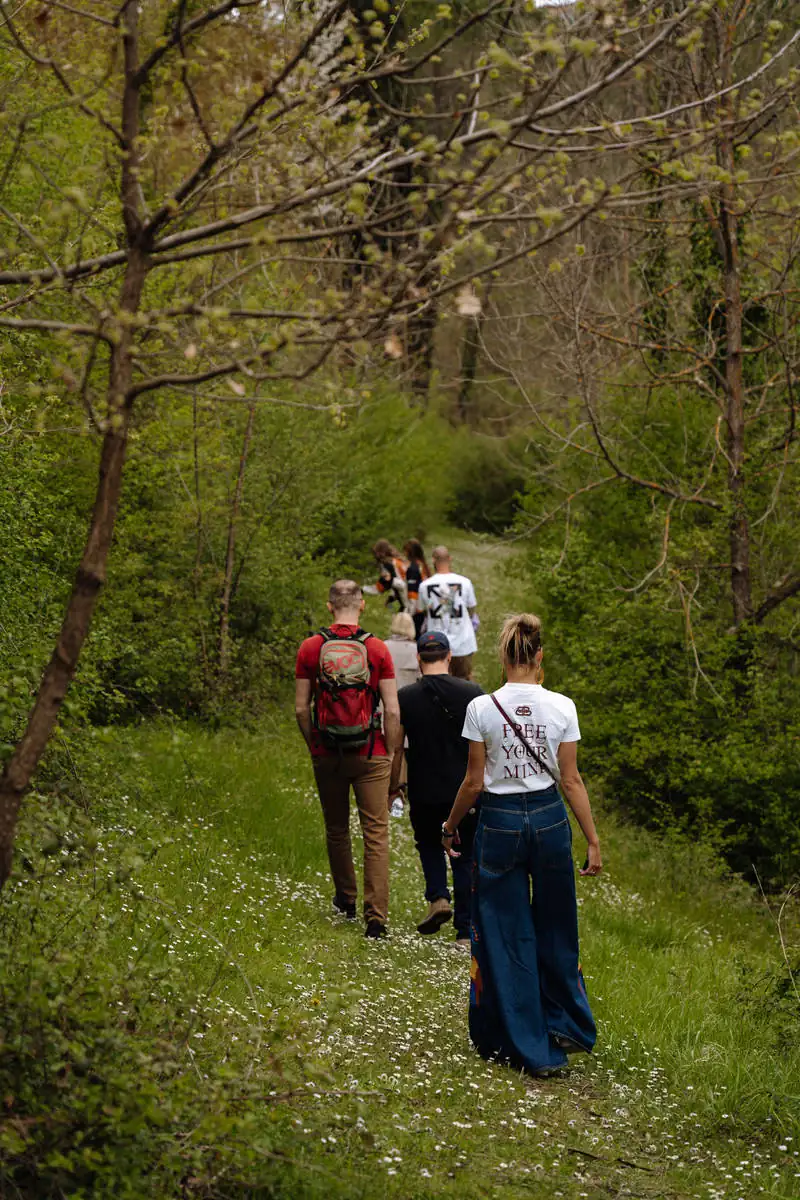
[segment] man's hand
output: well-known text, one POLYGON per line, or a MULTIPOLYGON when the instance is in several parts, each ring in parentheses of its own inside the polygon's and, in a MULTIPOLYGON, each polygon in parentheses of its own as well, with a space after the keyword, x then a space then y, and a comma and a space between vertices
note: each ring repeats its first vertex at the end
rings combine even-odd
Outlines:
POLYGON ((390 789, 388 793, 388 807, 390 810, 395 799, 404 799, 404 790, 399 787, 398 788, 390 789))
POLYGON ((442 845, 449 858, 455 859, 461 856, 461 852, 454 849, 454 846, 460 844, 460 839, 457 828, 451 836, 446 836, 445 827, 443 824, 442 833, 442 845))
POLYGON ((404 758, 404 749, 405 733, 401 724, 399 731, 399 749, 395 749, 392 759, 391 765, 389 785, 389 790, 392 795, 401 788, 400 783, 404 758))

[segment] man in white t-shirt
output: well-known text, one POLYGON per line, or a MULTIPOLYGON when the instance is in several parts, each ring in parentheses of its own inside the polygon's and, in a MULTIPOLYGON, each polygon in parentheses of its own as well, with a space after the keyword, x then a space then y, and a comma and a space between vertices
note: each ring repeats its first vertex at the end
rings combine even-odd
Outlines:
POLYGON ((496 692, 496 698, 503 711, 502 715, 490 695, 479 696, 471 702, 466 713, 463 735, 468 741, 482 741, 486 746, 484 789, 496 793, 515 793, 545 790, 561 779, 557 754, 560 743, 576 743, 581 737, 575 704, 570 698, 536 684, 507 683, 496 692), (532 756, 517 733, 537 755, 532 756))
POLYGON ((472 679, 472 658, 477 648, 475 632, 479 625, 475 592, 471 579, 452 571, 450 551, 444 546, 437 546, 432 553, 435 574, 421 583, 417 603, 417 611, 426 615, 426 631, 442 631, 448 638, 452 653, 450 672, 453 676, 468 680, 472 679))

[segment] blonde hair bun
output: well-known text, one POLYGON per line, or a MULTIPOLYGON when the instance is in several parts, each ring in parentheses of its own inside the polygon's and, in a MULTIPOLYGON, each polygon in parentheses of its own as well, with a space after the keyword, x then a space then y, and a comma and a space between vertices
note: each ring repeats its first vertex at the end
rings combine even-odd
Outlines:
POLYGON ((394 615, 391 624, 391 634, 412 641, 416 641, 416 633, 413 618, 408 612, 399 612, 394 615))
POLYGON ((525 612, 508 617, 504 623, 499 638, 499 653, 504 664, 517 667, 533 666, 536 656, 542 647, 542 620, 535 614, 525 612))

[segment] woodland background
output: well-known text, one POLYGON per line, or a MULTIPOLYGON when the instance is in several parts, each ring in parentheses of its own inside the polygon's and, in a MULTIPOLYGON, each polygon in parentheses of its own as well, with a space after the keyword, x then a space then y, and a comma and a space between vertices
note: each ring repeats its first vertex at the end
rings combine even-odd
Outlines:
MULTIPOLYGON (((477 547, 500 535, 514 551, 496 562, 509 598, 522 586, 534 594, 546 627, 547 684, 573 696, 583 717, 582 766, 608 811, 674 839, 688 835, 727 869, 777 895, 800 871, 800 505, 798 501, 799 6, 791 0, 645 4, 600 0, 560 7, 510 3, 293 5, 3 2, 0 57, 0 726, 4 758, 0 813, 7 874, 21 805, 23 843, 13 860, 14 877, 38 879, 53 854, 85 872, 96 849, 94 790, 107 768, 93 746, 167 726, 200 738, 268 729, 284 705, 298 640, 323 620, 326 581, 339 574, 370 578, 370 542, 469 530, 477 547)), ((37 1195, 25 1126, 1 1126, 20 1156, 11 1194, 37 1195)), ((54 970, 38 943, 30 962, 54 970)), ((19 915, 6 890, 6 921, 19 915)))

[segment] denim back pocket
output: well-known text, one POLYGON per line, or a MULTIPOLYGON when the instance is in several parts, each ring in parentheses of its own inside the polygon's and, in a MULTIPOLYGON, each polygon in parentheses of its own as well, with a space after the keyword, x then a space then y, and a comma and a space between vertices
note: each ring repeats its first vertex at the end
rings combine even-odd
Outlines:
POLYGON ((495 810, 484 813, 477 835, 480 845, 478 860, 481 870, 490 875, 501 875, 512 869, 517 861, 517 854, 521 835, 522 817, 520 813, 495 810), (484 824, 484 819, 491 824, 484 824))
POLYGON ((536 841, 538 865, 542 870, 558 870, 571 872, 573 868, 572 853, 572 831, 569 821, 566 817, 554 824, 536 830, 536 841))

